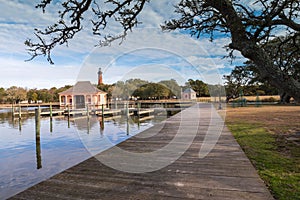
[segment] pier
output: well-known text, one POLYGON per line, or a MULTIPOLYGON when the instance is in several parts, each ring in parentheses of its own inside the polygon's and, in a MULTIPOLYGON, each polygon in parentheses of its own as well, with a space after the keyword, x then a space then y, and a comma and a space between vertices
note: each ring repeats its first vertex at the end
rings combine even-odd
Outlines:
POLYGON ((226 126, 222 126, 222 119, 211 104, 197 104, 169 118, 163 122, 111 148, 32 187, 10 198, 11 199, 134 199, 219 199, 238 200, 249 199, 264 200, 273 198, 254 168, 226 126), (132 160, 128 157, 114 153, 121 149, 131 152, 133 156, 151 152, 156 152, 172 144, 174 149, 165 152, 168 156, 162 154, 152 157, 146 157, 140 160, 132 160), (167 165, 156 170, 152 168, 162 163, 179 153, 179 158, 172 161, 167 165), (215 145, 211 145, 217 135, 218 139, 215 145))
MULTIPOLYGON (((13 113, 14 116, 18 116, 22 115, 20 116, 27 115, 34 115, 35 113, 35 111, 33 110, 31 111, 23 111, 19 112, 19 111, 13 113)), ((63 110, 53 110, 52 113, 52 115, 62 115, 66 112, 63 110)), ((40 115, 43 116, 50 116, 51 114, 51 112, 49 111, 44 111, 40 112, 40 115)))
MULTIPOLYGON (((170 107, 165 108, 161 107, 153 108, 136 108, 132 107, 134 108, 111 109, 90 109, 86 108, 80 109, 60 109, 44 108, 40 108, 40 113, 39 111, 40 116, 59 116, 63 115, 72 117, 79 116, 95 115, 100 116, 105 116, 105 117, 121 115, 126 113, 130 116, 134 115, 136 116, 140 116, 153 114, 157 114, 161 113, 166 112, 168 116, 169 116, 171 112, 179 112, 186 108, 185 107, 169 108, 170 107)), ((15 119, 15 117, 22 118, 22 116, 31 115, 35 115, 35 110, 25 110, 20 107, 15 107, 14 110, 12 114, 15 119)))

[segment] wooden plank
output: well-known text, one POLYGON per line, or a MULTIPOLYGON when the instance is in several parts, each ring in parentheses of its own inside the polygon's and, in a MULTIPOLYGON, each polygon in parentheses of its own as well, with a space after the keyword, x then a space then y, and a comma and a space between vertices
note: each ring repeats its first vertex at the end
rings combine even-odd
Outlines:
MULTIPOLYGON (((104 110, 104 115, 109 115, 118 114, 122 112, 122 110, 120 109, 114 109, 110 110, 104 110)), ((102 114, 102 111, 95 111, 95 114, 99 116, 103 115, 102 114)))
POLYGON ((141 110, 137 111, 137 114, 140 115, 152 113, 154 112, 154 109, 144 109, 146 110, 141 110))
POLYGON ((140 123, 142 121, 149 120, 154 118, 153 114, 152 116, 148 116, 140 118, 139 119, 140 123))

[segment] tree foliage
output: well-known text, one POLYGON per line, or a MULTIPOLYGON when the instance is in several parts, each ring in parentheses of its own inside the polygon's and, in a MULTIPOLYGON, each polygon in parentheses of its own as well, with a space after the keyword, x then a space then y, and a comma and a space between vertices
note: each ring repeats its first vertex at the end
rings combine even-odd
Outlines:
POLYGON ((186 82, 187 87, 191 87, 196 93, 198 98, 199 97, 206 97, 210 96, 209 91, 208 85, 201 80, 197 80, 189 79, 187 83, 186 82))
POLYGON ((20 87, 14 86, 12 86, 6 89, 2 88, 0 88, 0 103, 18 103, 22 101, 25 101, 29 103, 36 103, 39 101, 41 101, 45 103, 54 102, 58 102, 59 100, 59 93, 71 87, 70 85, 66 85, 66 86, 59 88, 53 87, 49 89, 28 89, 20 87))
MULTIPOLYGON (((231 38, 231 42, 227 46, 229 52, 229 56, 233 56, 233 51, 237 50, 246 58, 252 61, 255 65, 261 77, 277 88, 283 90, 289 95, 300 102, 300 84, 299 80, 278 69, 277 59, 283 51, 282 46, 287 43, 295 47, 296 51, 289 51, 290 56, 299 55, 299 46, 300 26, 299 22, 300 8, 300 0, 258 0, 249 2, 242 0, 181 0, 176 7, 176 11, 181 17, 168 20, 161 28, 166 31, 171 31, 177 29, 185 30, 198 38, 204 34, 208 34, 212 40, 217 35, 221 34, 231 38), (268 52, 268 47, 269 41, 282 36, 283 34, 284 38, 273 44, 272 54, 276 55, 275 58, 268 52)), ((59 13, 59 19, 54 25, 50 26, 44 30, 36 30, 35 34, 39 42, 34 42, 30 39, 25 42, 33 58, 39 55, 43 55, 47 56, 49 62, 52 63, 51 54, 52 49, 57 45, 66 44, 83 28, 82 21, 88 10, 92 10, 94 17, 91 21, 93 26, 92 33, 101 37, 98 45, 104 46, 115 40, 123 40, 128 31, 139 24, 138 17, 144 7, 151 0, 109 0, 105 1, 97 0, 65 0, 61 2, 62 9, 59 13), (109 25, 111 21, 116 21, 123 29, 122 35, 103 35, 104 31, 109 25), (109 5, 110 9, 106 10, 102 3, 109 5)), ((54 3, 52 0, 41 0, 41 3, 37 5, 37 8, 41 8, 44 12, 49 4, 54 3)), ((285 65, 292 65, 292 61, 288 59, 284 60, 285 65)))
POLYGON ((12 86, 6 90, 7 100, 11 102, 12 103, 19 103, 21 101, 26 99, 26 95, 27 93, 26 89, 20 87, 14 86, 12 86))
POLYGON ((162 85, 165 87, 169 90, 169 96, 167 97, 171 98, 174 97, 179 98, 181 95, 181 88, 175 79, 170 79, 172 80, 163 80, 158 83, 162 85))
MULTIPOLYGON (((285 72, 278 70, 278 63, 274 62, 283 51, 282 47, 288 42, 297 49, 299 50, 299 45, 300 25, 297 20, 300 13, 300 2, 297 0, 258 0, 252 3, 241 1, 215 0, 205 1, 183 0, 177 7, 176 13, 182 14, 180 18, 171 20, 162 27, 166 30, 170 30, 181 29, 190 30, 192 35, 199 37, 203 34, 209 34, 212 40, 215 33, 224 33, 231 37, 231 42, 227 46, 230 51, 229 56, 233 56, 232 52, 235 50, 239 51, 243 56, 253 62, 261 78, 268 80, 270 84, 292 96, 298 101, 300 101, 300 80, 293 77, 287 77, 285 72), (277 43, 273 43, 273 47, 272 51, 268 51, 268 46, 273 39, 280 37, 284 29, 285 39, 277 43)), ((289 53, 292 57, 297 54, 297 51, 290 51, 289 53)), ((291 65, 290 60, 285 60, 285 65, 291 65)))
POLYGON ((112 98, 114 99, 119 98, 117 99, 129 100, 133 98, 140 99, 162 99, 171 98, 175 96, 179 97, 181 88, 178 84, 175 79, 168 80, 164 80, 157 83, 154 83, 147 81, 139 79, 128 79, 130 80, 123 81, 119 81, 115 84, 112 87, 112 98))
POLYGON ((6 94, 7 95, 4 88, 1 87, 0 90, 0 103, 1 103, 5 102, 6 98, 6 94))
POLYGON ((226 94, 227 99, 226 97, 227 102, 231 99, 237 98, 239 97, 241 93, 246 96, 261 95, 277 95, 278 93, 277 89, 269 85, 269 83, 259 77, 259 74, 253 64, 249 62, 246 62, 244 66, 236 66, 229 75, 224 75, 226 94))

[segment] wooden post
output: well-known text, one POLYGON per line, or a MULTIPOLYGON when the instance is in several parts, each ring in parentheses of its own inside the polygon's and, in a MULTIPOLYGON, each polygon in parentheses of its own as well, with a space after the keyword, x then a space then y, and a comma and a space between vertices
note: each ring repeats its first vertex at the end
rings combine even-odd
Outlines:
POLYGON ((52 103, 50 103, 50 117, 52 120, 52 114, 53 116, 52 109, 52 103))
POLYGON ((53 130, 53 120, 54 119, 50 118, 50 131, 52 134, 53 130))
POLYGON ((21 107, 19 102, 19 111, 18 116, 19 114, 19 119, 21 119, 21 114, 22 116, 21 111, 21 107))
POLYGON ((141 106, 139 101, 137 107, 137 113, 139 119, 140 117, 140 108, 141 106))
POLYGON ((68 104, 68 110, 67 108, 68 116, 68 128, 70 128, 70 108, 68 104))
POLYGON ((88 115, 87 120, 87 134, 91 133, 90 132, 90 120, 88 115))
POLYGON ((129 119, 127 115, 127 135, 129 135, 129 130, 130 132, 129 125, 129 119))
POLYGON ((35 119, 36 129, 36 133, 38 133, 38 136, 39 134, 40 130, 39 132, 40 128, 40 109, 38 108, 36 109, 35 110, 35 119))
POLYGON ((130 132, 129 127, 129 105, 130 104, 126 103, 126 112, 127 126, 127 135, 129 135, 129 130, 130 132))
POLYGON ((36 109, 35 110, 35 120, 36 136, 36 151, 37 165, 37 169, 43 168, 42 167, 41 158, 41 154, 40 137, 40 108, 36 109))
POLYGON ((70 106, 68 104, 67 109, 68 117, 70 117, 70 106))
POLYGON ((19 129, 20 133, 22 129, 22 122, 20 117, 19 119, 19 129))
POLYGON ((129 115, 129 105, 130 104, 126 103, 126 116, 128 119, 129 115))
POLYGON ((104 117, 102 117, 101 120, 101 129, 104 130, 104 117))
POLYGON ((12 102, 12 117, 14 120, 14 102, 12 102))
POLYGON ((137 119, 138 125, 138 130, 140 127, 140 112, 141 104, 142 103, 138 102, 137 109, 138 121, 137 119))
POLYGON ((87 109, 87 116, 89 119, 89 105, 88 104, 86 105, 87 109))
POLYGON ((101 111, 102 112, 101 115, 104 120, 104 104, 102 104, 101 111))

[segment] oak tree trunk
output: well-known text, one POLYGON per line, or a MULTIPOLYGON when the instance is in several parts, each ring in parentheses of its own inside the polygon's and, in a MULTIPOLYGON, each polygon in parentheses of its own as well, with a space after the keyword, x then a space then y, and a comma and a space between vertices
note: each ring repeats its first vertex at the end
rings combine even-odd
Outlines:
POLYGON ((256 42, 252 40, 247 37, 243 24, 240 18, 237 14, 232 5, 230 1, 225 0, 213 1, 207 1, 207 5, 208 4, 218 10, 224 17, 227 25, 231 33, 232 43, 228 46, 232 49, 239 50, 244 57, 249 59, 255 63, 262 79, 268 80, 271 85, 286 93, 289 97, 290 96, 294 98, 295 102, 300 103, 300 83, 296 80, 281 71, 274 65, 272 60, 264 50, 256 44, 256 42))

